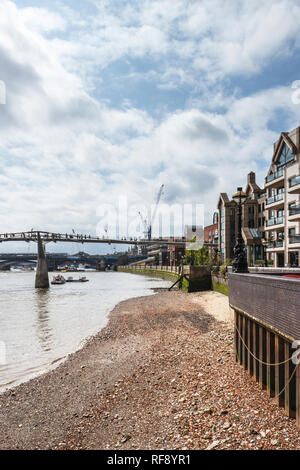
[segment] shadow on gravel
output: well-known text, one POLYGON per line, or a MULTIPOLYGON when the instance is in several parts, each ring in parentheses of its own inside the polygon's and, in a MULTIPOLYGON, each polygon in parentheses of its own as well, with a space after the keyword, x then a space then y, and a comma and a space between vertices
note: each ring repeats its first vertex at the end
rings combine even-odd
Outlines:
POLYGON ((210 329, 210 328, 214 322, 215 324, 215 320, 212 316, 205 313, 187 313, 183 312, 182 315, 184 316, 185 320, 192 324, 192 325, 202 333, 207 333, 210 329))
POLYGON ((215 321, 215 320, 211 315, 201 312, 167 312, 161 315, 145 316, 143 317, 144 329, 150 328, 152 329, 157 328, 166 327, 173 324, 174 325, 178 320, 180 324, 183 319, 189 323, 199 331, 204 334, 208 332, 215 321))

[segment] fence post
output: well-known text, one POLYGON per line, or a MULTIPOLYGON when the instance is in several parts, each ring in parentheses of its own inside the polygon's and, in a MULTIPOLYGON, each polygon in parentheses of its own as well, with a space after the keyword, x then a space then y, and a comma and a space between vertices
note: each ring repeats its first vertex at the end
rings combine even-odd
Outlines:
MULTIPOLYGON (((261 326, 259 326, 259 357, 260 361, 267 362, 265 361, 266 357, 266 335, 265 328, 261 326)), ((261 386, 262 389, 266 389, 266 366, 260 362, 259 365, 259 382, 261 386)))
MULTIPOLYGON (((284 392, 280 393, 284 388, 284 364, 275 366, 275 394, 277 397, 279 407, 284 407, 284 392)), ((283 339, 275 333, 275 363, 278 364, 284 361, 284 346, 283 339)))
MULTIPOLYGON (((269 364, 274 364, 275 360, 274 349, 274 335, 268 329, 266 332, 266 362, 269 364)), ((268 365, 266 366, 267 386, 267 390, 269 394, 270 398, 275 396, 275 373, 274 366, 268 365)))

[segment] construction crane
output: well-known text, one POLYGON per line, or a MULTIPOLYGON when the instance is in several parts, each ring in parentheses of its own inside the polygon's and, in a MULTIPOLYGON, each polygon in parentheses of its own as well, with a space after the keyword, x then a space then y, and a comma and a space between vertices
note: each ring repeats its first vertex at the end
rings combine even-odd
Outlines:
POLYGON ((142 212, 138 212, 139 215, 141 219, 144 229, 143 234, 144 232, 145 237, 149 236, 148 235, 148 223, 146 219, 144 219, 141 213, 142 212))
POLYGON ((148 240, 151 240, 152 236, 152 228, 153 224, 157 211, 158 207, 161 197, 163 194, 164 184, 162 184, 159 191, 157 196, 155 205, 153 213, 151 218, 149 222, 145 219, 143 217, 141 213, 139 212, 142 222, 144 226, 144 233, 148 240))

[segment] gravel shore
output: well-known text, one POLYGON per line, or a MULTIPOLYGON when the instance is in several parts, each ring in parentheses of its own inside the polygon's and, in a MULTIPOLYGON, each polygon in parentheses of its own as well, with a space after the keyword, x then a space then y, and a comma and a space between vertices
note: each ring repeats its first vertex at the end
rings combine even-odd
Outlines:
POLYGON ((6 392, 0 396, 0 449, 300 449, 300 434, 294 420, 289 419, 273 400, 235 363, 233 355, 233 328, 227 298, 215 292, 186 294, 180 291, 167 292, 122 302, 111 312, 108 325, 79 351, 69 356, 68 360, 50 372, 6 392))

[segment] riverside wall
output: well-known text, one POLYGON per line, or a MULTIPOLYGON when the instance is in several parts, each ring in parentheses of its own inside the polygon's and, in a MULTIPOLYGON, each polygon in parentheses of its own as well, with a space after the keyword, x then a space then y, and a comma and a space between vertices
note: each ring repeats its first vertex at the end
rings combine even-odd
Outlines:
POLYGON ((234 348, 236 361, 266 390, 270 397, 277 399, 279 407, 284 407, 287 415, 296 419, 297 426, 300 427, 300 368, 298 364, 299 358, 295 353, 298 348, 293 342, 300 340, 300 278, 286 277, 253 273, 245 274, 229 273, 228 278, 229 302, 235 316, 234 324, 235 334, 234 348))

